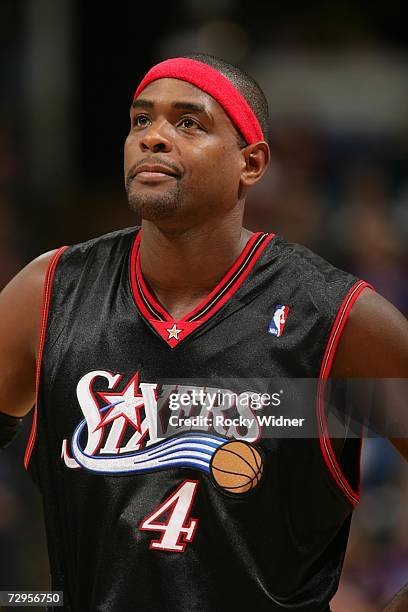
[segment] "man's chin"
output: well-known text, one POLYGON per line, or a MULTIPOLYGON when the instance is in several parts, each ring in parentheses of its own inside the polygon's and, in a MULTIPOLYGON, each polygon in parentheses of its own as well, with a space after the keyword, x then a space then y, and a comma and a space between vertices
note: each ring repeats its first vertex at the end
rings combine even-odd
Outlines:
POLYGON ((129 193, 128 198, 129 206, 131 210, 138 214, 141 219, 145 219, 153 222, 163 219, 169 219, 175 216, 181 205, 179 198, 174 197, 174 194, 158 195, 154 197, 149 197, 144 194, 130 195, 129 193))

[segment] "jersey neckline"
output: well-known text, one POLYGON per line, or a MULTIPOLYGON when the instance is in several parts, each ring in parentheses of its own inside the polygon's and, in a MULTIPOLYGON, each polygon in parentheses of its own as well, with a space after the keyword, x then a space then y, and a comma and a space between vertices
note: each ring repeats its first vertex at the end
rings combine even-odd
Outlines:
POLYGON ((262 232, 257 232, 252 235, 236 260, 213 290, 195 308, 180 319, 174 319, 151 293, 143 277, 140 264, 140 247, 141 229, 136 234, 132 249, 130 263, 130 277, 133 296, 137 307, 140 313, 166 343, 169 347, 174 348, 199 328, 219 310, 236 292, 246 278, 263 251, 274 235, 262 232))

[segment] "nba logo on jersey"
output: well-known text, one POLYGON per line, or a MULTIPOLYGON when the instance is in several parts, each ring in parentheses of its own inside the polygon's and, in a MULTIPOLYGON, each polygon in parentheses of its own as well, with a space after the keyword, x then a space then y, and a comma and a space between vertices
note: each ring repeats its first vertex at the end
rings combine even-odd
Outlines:
POLYGON ((273 317, 269 324, 268 332, 273 335, 279 337, 282 335, 283 331, 286 321, 289 310, 289 306, 279 304, 275 306, 273 317))

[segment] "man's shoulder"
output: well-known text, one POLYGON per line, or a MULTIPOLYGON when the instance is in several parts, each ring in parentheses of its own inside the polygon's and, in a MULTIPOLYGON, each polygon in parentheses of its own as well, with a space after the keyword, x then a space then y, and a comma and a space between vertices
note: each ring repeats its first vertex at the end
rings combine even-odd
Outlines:
POLYGON ((59 283, 74 283, 84 274, 91 277, 101 273, 102 269, 111 269, 116 266, 120 266, 124 258, 126 258, 131 251, 136 236, 140 228, 138 227, 129 227, 98 236, 85 241, 66 246, 61 247, 56 251, 57 255, 54 266, 51 260, 52 272, 52 282, 53 286, 59 283))
POLYGON ((283 236, 277 235, 274 241, 274 246, 285 265, 300 271, 309 273, 318 272, 321 274, 340 273, 342 275, 351 275, 349 272, 338 267, 310 248, 302 244, 288 241, 283 236))
POLYGON ((351 376, 365 378, 391 378, 408 377, 408 322, 405 316, 392 304, 382 296, 371 289, 366 287, 361 293, 352 308, 339 346, 338 353, 333 370, 333 376, 344 377, 351 376))
POLYGON ((132 241, 132 240, 136 235, 140 228, 139 226, 134 226, 113 231, 69 246, 68 251, 86 253, 98 247, 105 248, 111 248, 115 245, 122 243, 126 244, 132 241))
POLYGON ((271 264, 274 259, 274 253, 281 273, 289 285, 298 288, 309 295, 313 301, 337 300, 340 295, 348 291, 351 286, 359 280, 355 275, 336 266, 314 251, 304 245, 290 242, 281 236, 276 236, 271 254, 271 264))

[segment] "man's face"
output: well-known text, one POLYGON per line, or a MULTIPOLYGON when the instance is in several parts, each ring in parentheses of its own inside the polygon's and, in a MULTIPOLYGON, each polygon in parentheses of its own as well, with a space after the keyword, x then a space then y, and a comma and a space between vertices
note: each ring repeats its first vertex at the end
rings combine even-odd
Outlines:
POLYGON ((221 215, 237 204, 241 173, 245 162, 238 145, 236 129, 220 105, 213 98, 191 84, 176 79, 164 78, 153 82, 146 87, 132 105, 130 112, 131 126, 129 134, 125 142, 124 157, 125 184, 129 202, 132 209, 140 212, 142 218, 152 221, 173 220, 182 225, 195 225, 210 217, 221 215))

